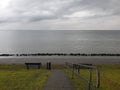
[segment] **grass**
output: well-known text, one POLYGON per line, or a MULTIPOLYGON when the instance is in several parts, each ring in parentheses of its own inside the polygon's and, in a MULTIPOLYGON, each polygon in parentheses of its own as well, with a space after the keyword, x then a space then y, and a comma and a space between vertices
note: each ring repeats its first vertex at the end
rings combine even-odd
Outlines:
MULTIPOLYGON (((48 70, 47 71, 45 66, 40 69, 36 69, 35 67, 28 70, 26 68, 24 65, 18 65, 12 64, 14 65, 0 65, 0 90, 42 90, 43 87, 51 72, 51 71, 48 70)), ((91 90, 120 90, 120 64, 114 64, 109 65, 98 65, 96 66, 100 67, 101 84, 99 89, 97 89, 93 87, 92 88, 91 90)), ((87 90, 87 82, 84 80, 78 77, 75 77, 73 80, 71 77, 71 71, 67 69, 65 69, 66 72, 68 76, 73 83, 77 90, 87 90)), ((54 65, 53 64, 52 69, 64 69, 64 66, 58 65, 54 65)), ((81 74, 86 77, 88 78, 88 70, 81 70, 81 74)), ((93 69, 93 82, 95 82, 95 72, 93 69)))
MULTIPOLYGON (((98 65, 96 66, 100 67, 100 88, 97 89, 93 87, 92 88, 91 90, 120 90, 120 64, 110 64, 112 65, 108 64, 106 65, 98 65)), ((88 86, 87 82, 79 77, 75 77, 73 80, 71 77, 71 71, 67 69, 65 70, 68 76, 73 83, 77 90, 87 90, 87 86, 88 86)), ((88 70, 81 70, 81 71, 80 73, 87 78, 88 78, 88 70)), ((93 69, 93 77, 92 81, 95 82, 96 78, 95 80, 95 72, 93 69)))
POLYGON ((53 66, 52 64, 52 69, 63 69, 64 70, 65 69, 65 65, 54 64, 53 66))
POLYGON ((42 69, 30 68, 28 71, 24 65, 0 65, 0 90, 40 90, 44 87, 43 86, 47 79, 50 74, 50 71, 47 70, 43 68, 42 69))

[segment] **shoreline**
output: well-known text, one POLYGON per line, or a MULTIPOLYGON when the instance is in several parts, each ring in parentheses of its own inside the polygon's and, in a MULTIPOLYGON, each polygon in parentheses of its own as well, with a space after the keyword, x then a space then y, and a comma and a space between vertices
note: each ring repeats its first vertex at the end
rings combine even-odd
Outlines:
POLYGON ((19 58, 0 58, 0 64, 24 64, 26 62, 41 62, 42 64, 46 64, 47 62, 51 62, 53 64, 65 64, 65 62, 76 63, 84 63, 99 64, 120 64, 120 58, 109 58, 111 57, 107 58, 102 57, 104 58, 102 58, 98 57, 100 58, 94 57, 95 58, 87 57, 75 57, 77 58, 73 57, 45 57, 47 58, 43 57, 36 57, 38 58, 34 57, 30 57, 28 58, 23 57, 19 58))

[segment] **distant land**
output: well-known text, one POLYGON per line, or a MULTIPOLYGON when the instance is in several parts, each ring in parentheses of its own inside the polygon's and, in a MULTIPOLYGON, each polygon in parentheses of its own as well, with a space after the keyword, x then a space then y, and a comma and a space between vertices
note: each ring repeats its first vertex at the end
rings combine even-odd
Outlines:
POLYGON ((36 53, 32 54, 0 54, 0 56, 120 56, 120 54, 104 53, 97 53, 99 54, 95 53, 88 54, 84 53, 72 53, 66 54, 68 53, 36 53))

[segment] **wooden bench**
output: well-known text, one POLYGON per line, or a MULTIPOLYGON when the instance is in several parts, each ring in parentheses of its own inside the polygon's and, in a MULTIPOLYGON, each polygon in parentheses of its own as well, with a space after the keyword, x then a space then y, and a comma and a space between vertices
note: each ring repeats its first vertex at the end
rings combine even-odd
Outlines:
POLYGON ((29 69, 30 66, 37 66, 39 70, 42 64, 40 63, 25 63, 27 69, 29 69))

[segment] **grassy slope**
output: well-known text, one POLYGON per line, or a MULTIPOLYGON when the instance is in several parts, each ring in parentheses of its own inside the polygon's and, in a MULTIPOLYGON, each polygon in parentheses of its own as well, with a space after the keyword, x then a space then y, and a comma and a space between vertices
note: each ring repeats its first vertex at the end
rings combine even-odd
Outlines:
MULTIPOLYGON (((101 84, 99 89, 97 89, 98 90, 120 90, 120 64, 117 64, 113 65, 97 65, 100 67, 100 71, 101 83, 99 84, 101 84)), ((77 77, 73 79, 71 77, 71 72, 68 70, 66 70, 67 74, 74 84, 76 88, 77 87, 78 87, 77 90, 83 90, 87 89, 87 82, 86 82, 82 79, 81 79, 78 77, 77 77)), ((82 75, 87 76, 88 76, 88 71, 82 70, 81 73, 82 75)), ((93 82, 95 79, 95 73, 93 70, 94 75, 93 73, 93 82)), ((94 89, 91 90, 96 90, 96 89, 92 88, 94 89)))
POLYGON ((36 69, 30 68, 30 70, 27 70, 25 66, 23 65, 0 65, 0 90, 41 90, 45 82, 50 74, 50 71, 49 71, 45 69, 36 69))

